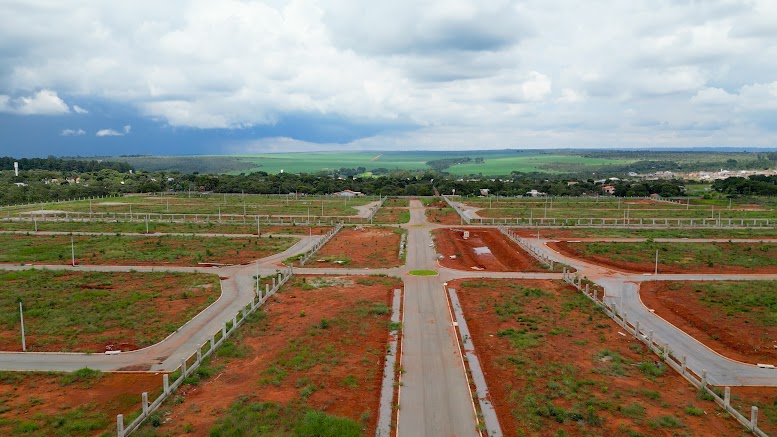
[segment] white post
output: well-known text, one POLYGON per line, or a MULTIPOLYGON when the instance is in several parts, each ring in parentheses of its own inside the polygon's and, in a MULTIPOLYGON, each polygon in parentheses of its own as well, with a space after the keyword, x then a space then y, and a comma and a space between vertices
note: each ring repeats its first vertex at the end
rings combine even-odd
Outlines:
POLYGON ((123 414, 118 414, 117 417, 117 435, 120 437, 124 437, 124 425, 123 414))
POLYGON ((71 262, 73 267, 75 267, 74 247, 74 240, 72 236, 71 237, 71 262))
POLYGON ((658 250, 656 250, 655 259, 655 267, 654 274, 657 275, 658 271, 658 250))
POLYGON ((724 396, 724 408, 728 408, 730 404, 730 396, 731 388, 729 387, 725 387, 724 396))
POLYGON ((169 374, 163 374, 163 387, 164 393, 169 393, 170 389, 169 382, 169 374))
POLYGON ((22 347, 24 352, 26 352, 26 344, 25 333, 24 324, 23 313, 22 302, 20 302, 19 305, 20 311, 21 329, 22 347))
POLYGON ((150 233, 149 232, 149 216, 147 213, 146 218, 146 234, 150 233))
POLYGON ((756 406, 752 406, 751 409, 751 421, 750 419, 751 425, 751 429, 753 430, 757 429, 758 415, 758 407, 756 406))
POLYGON ((142 398, 142 410, 144 414, 148 414, 149 412, 148 392, 143 392, 141 396, 142 398))

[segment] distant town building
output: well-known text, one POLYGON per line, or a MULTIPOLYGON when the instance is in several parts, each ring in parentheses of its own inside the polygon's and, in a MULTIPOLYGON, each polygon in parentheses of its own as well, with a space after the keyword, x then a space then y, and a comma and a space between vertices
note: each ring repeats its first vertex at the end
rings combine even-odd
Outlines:
POLYGON ((604 185, 602 188, 603 193, 612 194, 610 195, 614 194, 615 190, 615 187, 611 185, 604 185))
POLYGON ((533 189, 525 193, 528 196, 535 197, 546 196, 546 193, 542 192, 537 191, 539 190, 533 189))
POLYGON ((340 197, 357 197, 365 195, 361 192, 349 190, 344 190, 339 192, 333 193, 333 196, 340 197))

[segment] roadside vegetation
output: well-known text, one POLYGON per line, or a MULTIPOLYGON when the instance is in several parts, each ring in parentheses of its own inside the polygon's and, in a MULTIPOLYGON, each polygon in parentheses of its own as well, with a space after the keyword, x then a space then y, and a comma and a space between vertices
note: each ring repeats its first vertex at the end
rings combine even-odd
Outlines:
POLYGON ((19 303, 23 304, 27 351, 102 352, 109 350, 131 350, 155 344, 179 328, 220 296, 220 284, 217 276, 205 274, 165 273, 121 273, 27 270, 0 272, 0 350, 21 351, 19 303))

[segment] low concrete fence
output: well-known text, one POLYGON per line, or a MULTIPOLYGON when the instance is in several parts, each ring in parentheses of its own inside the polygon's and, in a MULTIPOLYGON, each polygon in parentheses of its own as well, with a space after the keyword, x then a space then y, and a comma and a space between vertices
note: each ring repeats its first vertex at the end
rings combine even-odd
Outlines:
POLYGON ((777 227, 777 219, 771 218, 576 218, 482 218, 464 219, 470 225, 495 225, 529 227, 587 227, 600 228, 604 227, 635 228, 752 228, 777 227))
POLYGON ((324 235, 310 250, 306 252, 300 260, 300 266, 304 266, 307 261, 325 244, 333 237, 342 229, 343 225, 342 223, 338 223, 335 227, 324 235))
POLYGON ((260 289, 256 290, 256 294, 253 300, 245 306, 229 320, 225 321, 221 329, 212 335, 209 340, 199 347, 194 354, 181 361, 179 377, 171 383, 168 374, 163 374, 163 392, 150 404, 147 391, 141 394, 141 413, 134 420, 125 426, 123 414, 117 414, 117 437, 124 437, 138 428, 144 420, 150 416, 176 389, 182 385, 187 376, 191 375, 218 347, 244 323, 246 319, 270 297, 276 293, 293 275, 293 269, 290 267, 277 275, 277 280, 273 276, 273 287, 266 286, 264 294, 260 289))
POLYGON ((465 224, 471 224, 471 220, 459 206, 451 201, 450 200, 447 196, 443 196, 443 198, 449 206, 455 210, 465 224))
POLYGON ((25 213, 14 213, 12 216, 9 210, 4 217, 0 215, 0 220, 18 222, 97 222, 116 223, 120 222, 143 223, 207 223, 230 224, 243 224, 247 225, 259 223, 264 226, 276 225, 281 226, 297 225, 302 226, 331 226, 337 223, 364 224, 371 223, 372 218, 379 208, 375 208, 369 217, 347 216, 329 216, 267 215, 217 214, 161 213, 127 212, 74 212, 70 211, 29 214, 25 213))
POLYGON ((405 254, 406 246, 407 234, 402 232, 400 240, 400 245, 398 255, 398 259, 402 260, 405 254))
POLYGON ((576 288, 603 310, 606 314, 630 334, 647 345, 649 349, 657 355, 670 367, 680 374, 697 388, 709 394, 717 404, 730 414, 749 430, 758 436, 767 437, 769 435, 758 428, 758 407, 752 405, 749 419, 735 409, 730 403, 730 387, 725 387, 722 399, 708 384, 706 370, 702 369, 691 370, 686 364, 686 356, 676 357, 673 353, 668 343, 660 344, 654 341, 652 329, 646 332, 640 328, 639 320, 629 321, 626 313, 618 309, 616 304, 609 305, 603 301, 605 290, 589 281, 585 281, 579 275, 570 273, 565 267, 563 273, 563 280, 576 288), (599 300, 599 293, 601 289, 602 300, 599 300))
POLYGON ((517 244, 533 257, 551 270, 553 270, 555 265, 554 261, 544 254, 540 252, 522 238, 510 230, 502 226, 499 226, 499 230, 511 240, 517 244))

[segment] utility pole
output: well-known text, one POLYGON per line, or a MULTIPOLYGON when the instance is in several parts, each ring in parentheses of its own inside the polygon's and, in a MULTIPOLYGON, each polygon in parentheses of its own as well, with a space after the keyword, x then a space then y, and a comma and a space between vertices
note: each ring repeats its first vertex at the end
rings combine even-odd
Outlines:
POLYGON ((657 275, 658 273, 658 255, 659 251, 657 250, 656 249, 655 260, 655 267, 654 274, 657 275))
POLYGON ((150 233, 149 232, 149 216, 147 213, 146 218, 146 234, 150 233))
POLYGON ((25 332, 23 315, 23 311, 22 302, 19 302, 20 313, 21 327, 21 332, 22 344, 23 352, 26 352, 26 345, 25 332))
POLYGON ((259 217, 257 214, 257 236, 260 237, 261 235, 260 228, 260 224, 259 217))
POLYGON ((71 258, 72 266, 75 267, 75 263, 74 248, 74 240, 72 236, 71 237, 71 258))

